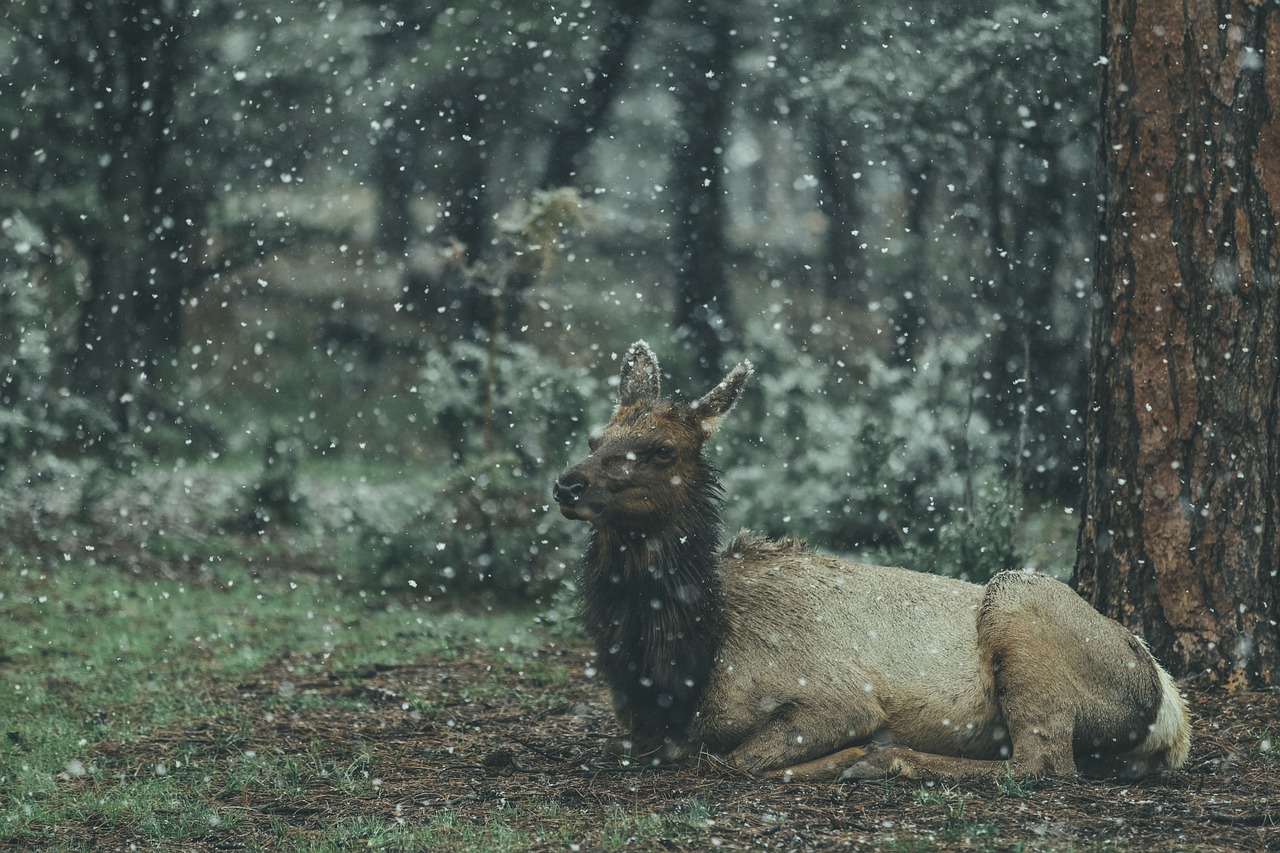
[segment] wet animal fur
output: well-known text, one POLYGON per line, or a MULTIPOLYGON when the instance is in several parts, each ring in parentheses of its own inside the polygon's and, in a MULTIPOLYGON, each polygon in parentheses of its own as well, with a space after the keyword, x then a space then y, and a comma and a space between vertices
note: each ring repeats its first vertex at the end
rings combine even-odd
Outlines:
POLYGON ((701 694, 709 679, 726 630, 724 594, 717 569, 720 526, 718 507, 720 488, 710 473, 697 489, 703 493, 680 525, 659 534, 623 533, 609 528, 593 527, 583 566, 583 616, 595 645, 598 663, 614 690, 614 705, 632 737, 645 742, 638 750, 648 752, 666 743, 678 743, 693 720, 701 694))
POLYGON ((623 360, 619 403, 608 425, 592 439, 592 454, 558 478, 553 492, 563 514, 593 526, 583 566, 583 617, 634 751, 672 758, 693 749, 708 749, 747 771, 804 779, 906 776, 1071 773, 1135 776, 1185 763, 1191 734, 1185 706, 1173 682, 1137 637, 1095 611, 1066 586, 1041 574, 1004 571, 984 586, 902 569, 865 565, 815 553, 793 538, 773 541, 742 532, 720 550, 722 487, 701 449, 732 407, 752 370, 744 362, 703 398, 690 402, 660 396, 656 357, 639 341, 623 360))

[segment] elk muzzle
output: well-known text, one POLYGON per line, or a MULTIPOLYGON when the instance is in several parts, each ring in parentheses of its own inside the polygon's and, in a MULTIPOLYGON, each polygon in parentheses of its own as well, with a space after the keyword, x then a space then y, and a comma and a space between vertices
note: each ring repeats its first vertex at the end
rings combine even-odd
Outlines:
POLYGON ((579 469, 573 469, 559 476, 553 485, 553 496, 558 505, 563 516, 576 520, 590 520, 598 515, 598 511, 588 505, 581 503, 582 498, 589 488, 589 480, 579 469))

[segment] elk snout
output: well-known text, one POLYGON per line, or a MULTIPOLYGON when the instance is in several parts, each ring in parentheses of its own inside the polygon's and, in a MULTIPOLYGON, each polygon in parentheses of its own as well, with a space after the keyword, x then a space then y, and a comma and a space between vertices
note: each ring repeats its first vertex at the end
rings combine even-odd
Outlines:
POLYGON ((572 471, 563 475, 555 481, 553 488, 553 496, 558 503, 575 503, 587 489, 588 482, 585 476, 577 471, 572 471))
POLYGON ((553 484, 553 497, 560 507, 561 513, 569 518, 582 519, 588 518, 590 514, 583 511, 587 508, 579 505, 579 501, 588 489, 589 482, 586 476, 578 470, 572 470, 561 475, 553 484))

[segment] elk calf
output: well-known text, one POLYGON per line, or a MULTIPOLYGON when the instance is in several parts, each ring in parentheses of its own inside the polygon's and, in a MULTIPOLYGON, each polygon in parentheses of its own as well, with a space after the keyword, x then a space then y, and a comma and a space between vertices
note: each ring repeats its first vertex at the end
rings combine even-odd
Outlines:
POLYGON ((563 516, 591 523, 583 570, 583 616, 633 751, 669 760, 703 748, 749 772, 805 779, 875 778, 890 775, 1075 774, 1135 776, 1184 764, 1191 742, 1186 707, 1174 683, 1138 638, 1088 605, 1068 587, 1044 575, 1017 571, 1000 573, 984 586, 903 569, 866 565, 812 552, 794 539, 771 541, 743 532, 720 549, 722 488, 703 448, 735 403, 753 368, 744 362, 695 402, 661 396, 657 359, 644 341, 635 343, 623 359, 619 401, 609 423, 590 440, 591 455, 558 477, 553 492, 563 516))

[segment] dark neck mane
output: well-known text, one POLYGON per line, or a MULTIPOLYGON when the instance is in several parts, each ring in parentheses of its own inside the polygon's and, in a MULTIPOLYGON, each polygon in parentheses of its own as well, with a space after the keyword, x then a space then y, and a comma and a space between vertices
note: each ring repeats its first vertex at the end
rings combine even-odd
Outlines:
POLYGON ((583 604, 585 625, 596 647, 599 665, 613 689, 617 712, 634 737, 648 742, 679 738, 692 719, 725 635, 724 599, 719 570, 722 490, 711 466, 703 465, 696 480, 695 497, 681 512, 677 521, 662 530, 640 533, 593 525, 584 563, 583 604))

